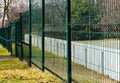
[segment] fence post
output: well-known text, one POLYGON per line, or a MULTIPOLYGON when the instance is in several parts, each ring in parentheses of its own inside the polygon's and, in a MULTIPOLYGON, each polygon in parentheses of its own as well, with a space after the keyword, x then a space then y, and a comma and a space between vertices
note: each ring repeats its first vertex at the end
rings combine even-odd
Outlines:
POLYGON ((31 62, 32 52, 31 45, 32 47, 31 38, 32 38, 31 35, 31 0, 29 0, 29 14, 28 18, 29 24, 28 22, 29 30, 29 66, 31 66, 31 62))
POLYGON ((15 31, 15 55, 17 58, 17 51, 18 53, 17 48, 17 29, 16 20, 14 21, 15 31))
POLYGON ((10 35, 9 33, 10 37, 10 45, 11 57, 12 55, 12 32, 11 34, 12 30, 12 23, 10 21, 10 35))
POLYGON ((9 23, 8 31, 8 35, 9 45, 8 44, 9 48, 10 53, 11 51, 11 38, 10 40, 11 36, 11 25, 10 24, 12 23, 9 23))
POLYGON ((20 12, 20 24, 21 36, 21 59, 25 58, 23 56, 23 40, 22 42, 23 38, 23 34, 22 25, 22 14, 20 12))
POLYGON ((8 41, 7 46, 9 53, 10 51, 10 24, 8 24, 7 31, 7 35, 8 33, 7 38, 8 41))
POLYGON ((71 83, 71 0, 66 0, 66 32, 67 46, 67 83, 71 83))
POLYGON ((5 30, 5 26, 4 29, 4 35, 3 36, 4 40, 3 44, 4 42, 4 48, 5 46, 5 42, 6 44, 5 39, 5 33, 6 35, 5 30))
POLYGON ((44 71, 44 59, 45 61, 44 52, 44 46, 45 38, 44 40, 45 36, 44 38, 44 32, 45 22, 45 18, 44 20, 45 16, 45 0, 42 0, 42 71, 44 71))

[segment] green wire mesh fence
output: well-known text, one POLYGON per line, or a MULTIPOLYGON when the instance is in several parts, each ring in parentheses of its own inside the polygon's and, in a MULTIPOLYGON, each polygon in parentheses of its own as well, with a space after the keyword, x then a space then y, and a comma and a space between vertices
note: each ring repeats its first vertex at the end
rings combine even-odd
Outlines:
POLYGON ((31 38, 32 42, 32 48, 31 46, 32 50, 32 58, 31 59, 33 60, 31 60, 33 64, 34 64, 40 68, 42 68, 42 44, 41 46, 42 42, 41 43, 42 36, 41 38, 42 32, 42 0, 37 1, 39 0, 32 0, 31 7, 31 20, 32 18, 31 23, 31 28, 32 26, 31 31, 32 40, 31 38))
POLYGON ((29 29, 28 22, 29 24, 28 19, 29 15, 28 17, 28 11, 25 12, 21 13, 20 18, 21 22, 22 34, 21 32, 22 36, 22 46, 23 50, 22 48, 23 52, 23 57, 30 65, 30 61, 29 54, 30 56, 30 51, 29 46, 30 48, 29 39, 29 35, 26 34, 29 34, 29 29))
POLYGON ((67 81, 67 64, 66 47, 66 28, 65 24, 66 20, 65 15, 66 8, 65 10, 66 2, 65 0, 45 0, 45 31, 44 29, 45 35, 45 68, 53 73, 62 79, 62 80, 67 81))
POLYGON ((0 44, 4 46, 4 47, 8 49, 8 50, 10 53, 12 48, 11 45, 11 22, 9 25, 5 27, 1 27, 0 32, 0 44))
POLYGON ((14 21, 14 25, 11 23, 8 27, 4 27, 0 29, 0 43, 7 48, 15 55, 21 59, 25 59, 30 65, 33 64, 44 71, 44 69, 49 71, 58 77, 64 82, 71 83, 71 82, 76 83, 116 83, 120 81, 120 74, 119 76, 120 70, 120 51, 119 47, 120 41, 119 42, 120 32, 119 26, 120 24, 120 0, 38 0, 30 0, 29 11, 24 12, 20 14, 20 18, 14 21), (16 49, 11 51, 11 48, 11 47, 16 49))
POLYGON ((15 53, 16 57, 20 57, 18 58, 23 59, 22 50, 22 38, 21 31, 22 33, 21 28, 20 19, 16 19, 14 22, 15 30, 15 53))
POLYGON ((90 83, 117 83, 119 80, 119 72, 120 74, 119 67, 120 67, 119 64, 120 60, 119 59, 120 54, 119 53, 119 42, 120 44, 119 38, 120 34, 119 29, 120 17, 119 19, 120 13, 119 8, 120 2, 117 0, 72 0, 71 5, 71 29, 72 35, 71 33, 72 39, 72 46, 71 44, 72 50, 71 48, 72 54, 72 76, 73 82, 80 82, 84 83, 88 81, 90 83))

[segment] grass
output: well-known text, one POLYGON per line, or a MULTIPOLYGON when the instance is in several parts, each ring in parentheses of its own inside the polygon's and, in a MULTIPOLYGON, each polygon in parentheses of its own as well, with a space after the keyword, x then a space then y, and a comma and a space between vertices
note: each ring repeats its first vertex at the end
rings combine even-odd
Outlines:
POLYGON ((0 66, 1 64, 0 69, 0 83, 42 83, 40 82, 44 83, 48 83, 48 82, 52 83, 52 82, 56 83, 60 83, 60 81, 54 76, 48 72, 46 70, 44 73, 40 71, 40 70, 35 67, 29 67, 25 61, 21 62, 21 61, 18 60, 20 59, 15 58, 12 60, 8 60, 0 61, 0 66))
POLYGON ((12 47, 12 55, 15 55, 15 44, 13 42, 12 47))
POLYGON ((9 56, 10 55, 10 51, 9 53, 8 50, 5 48, 3 48, 0 44, 0 56, 9 56))
MULTIPOLYGON (((60 56, 54 54, 47 51, 45 51, 45 59, 46 57, 45 62, 45 66, 50 69, 54 72, 61 76, 62 78, 66 79, 66 59, 64 57, 60 57, 60 56)), ((94 79, 90 79, 91 75, 90 73, 91 71, 84 67, 80 65, 79 66, 74 63, 72 63, 72 68, 74 69, 73 74, 74 72, 73 77, 73 79, 76 81, 83 83, 97 83, 99 82, 95 79, 94 81, 94 79), (85 74, 83 77, 83 73, 81 75, 81 71, 82 72, 85 72, 85 74), (87 72, 89 72, 89 75, 87 75, 87 72), (78 71, 79 71, 79 73, 75 72, 78 71), (86 77, 87 76, 89 77, 86 77)), ((32 47, 32 51, 33 55, 34 55, 32 60, 35 64, 40 65, 41 65, 40 63, 41 57, 40 59, 41 55, 40 56, 41 52, 41 49, 36 47, 32 47), (36 57, 38 58, 35 58, 36 57)))
MULTIPOLYGON (((37 83, 41 82, 46 83, 46 82, 55 83, 60 83, 60 81, 52 75, 53 76, 52 78, 51 75, 49 72, 42 73, 44 72, 39 71, 39 69, 36 70, 34 67, 30 68, 29 68, 25 62, 22 63, 20 62, 16 59, 13 61, 6 61, 3 63, 7 66, 1 65, 2 63, 0 63, 1 67, 2 72, 0 72, 0 79, 3 78, 3 79, 2 80, 6 83, 6 82, 9 83, 22 83, 20 82, 25 83, 37 83), (44 75, 39 77, 38 73, 40 73, 40 75, 44 75), (5 73, 4 71, 3 67, 5 68, 5 73), (21 65, 20 67, 16 65, 21 65), (5 76, 3 74, 6 73, 5 76), (1 74, 3 76, 3 77, 2 76, 1 78, 1 74), (10 79, 9 80, 9 81, 6 80, 10 79), (9 72, 10 74, 7 73, 9 72), (22 73, 17 73, 20 72, 22 73), (51 78, 52 79, 48 79, 50 78, 51 78), (49 74, 50 76, 50 77, 49 77, 49 74), (37 72, 34 72, 35 71, 37 72), (12 73, 13 72, 15 73, 12 73), (9 76, 6 76, 7 75, 9 76)), ((117 83, 116 81, 112 81, 111 79, 100 74, 94 71, 92 71, 81 65, 75 64, 77 63, 72 63, 72 75, 74 76, 72 76, 74 80, 82 83, 103 83, 104 80, 104 83, 108 83, 110 81, 113 83, 117 83)), ((60 76, 64 78, 65 76, 66 78, 66 59, 63 58, 49 52, 45 51, 45 65, 53 71, 60 75, 60 76)), ((40 59, 41 55, 41 51, 40 48, 34 47, 32 47, 33 58, 36 58, 33 61, 36 63, 34 64, 42 65, 37 63, 40 63, 41 57, 40 59)), ((28 47, 25 46, 24 49, 25 55, 29 55, 28 52, 28 47)), ((61 83, 63 83, 62 81, 61 83)), ((14 48, 14 45, 13 46, 14 48)))
MULTIPOLYGON (((78 82, 85 83, 108 83, 109 81, 113 83, 118 83, 117 81, 113 80, 107 76, 101 74, 86 68, 86 67, 83 66, 79 64, 73 63, 72 64, 72 77, 75 82, 80 83, 78 82)), ((45 62, 45 66, 54 72, 55 72, 63 78, 66 78, 66 59, 64 58, 54 54, 47 51, 45 51, 45 59, 46 57, 45 62)), ((33 57, 33 58, 37 56, 37 59, 34 59, 35 64, 36 64, 40 65, 37 63, 40 63, 41 52, 40 48, 34 47, 33 48, 33 52, 32 50, 34 56, 33 57)))
MULTIPOLYGON (((32 49, 32 53, 33 57, 36 56, 42 57, 41 54, 41 49, 38 47, 33 46, 32 49)), ((64 58, 59 56, 58 56, 50 52, 46 51, 45 52, 45 57, 48 58, 54 58, 52 57, 57 58, 64 58)))
MULTIPOLYGON (((0 60, 0 83, 62 83, 62 82, 50 73, 46 71, 44 72, 40 71, 39 69, 34 66, 33 67, 29 67, 26 61, 21 61, 17 58, 12 58, 14 59, 6 60, 0 60)), ((1 46, 0 47, 2 51, 2 52, 0 50, 0 54, 4 53, 3 52, 6 53, 8 52, 6 49, 1 46)), ((14 45, 13 43, 13 50, 15 46, 14 45)), ((0 55, 0 56, 4 56, 2 55, 0 55)))
POLYGON ((24 69, 28 68, 28 66, 25 62, 21 62, 21 61, 15 58, 16 59, 8 60, 4 60, 0 61, 0 70, 2 70, 15 69, 15 68, 18 69, 24 69))

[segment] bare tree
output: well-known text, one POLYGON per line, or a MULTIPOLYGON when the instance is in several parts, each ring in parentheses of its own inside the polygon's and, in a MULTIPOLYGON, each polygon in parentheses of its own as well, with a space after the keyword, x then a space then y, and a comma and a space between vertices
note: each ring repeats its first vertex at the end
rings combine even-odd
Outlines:
MULTIPOLYGON (((0 4, 0 9, 1 11, 2 6, 1 1, 0 4)), ((2 16, 2 12, 0 11, 0 19, 2 16)))
POLYGON ((17 17, 18 19, 20 15, 18 15, 22 12, 24 12, 28 10, 28 8, 27 3, 26 5, 27 1, 28 0, 24 0, 24 2, 21 2, 16 3, 17 5, 12 6, 14 5, 10 5, 9 10, 9 17, 10 21, 16 19, 17 17), (26 1, 26 4, 25 2, 26 1))
POLYGON ((9 14, 8 16, 9 8, 10 4, 15 0, 4 0, 3 3, 4 3, 3 10, 3 15, 2 22, 2 26, 6 25, 5 24, 5 18, 6 16, 9 20, 9 14))
POLYGON ((14 19, 19 17, 20 12, 26 11, 28 7, 27 4, 27 0, 3 0, 2 4, 3 2, 3 11, 2 22, 2 26, 6 25, 5 24, 5 19, 7 19, 7 23, 8 22, 14 19))

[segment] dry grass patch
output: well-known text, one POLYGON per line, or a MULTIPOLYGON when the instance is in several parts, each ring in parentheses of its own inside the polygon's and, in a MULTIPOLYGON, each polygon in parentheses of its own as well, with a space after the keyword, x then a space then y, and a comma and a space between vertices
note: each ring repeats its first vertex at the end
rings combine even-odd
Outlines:
POLYGON ((41 71, 35 67, 28 67, 27 63, 24 61, 22 62, 15 58, 16 59, 10 60, 0 61, 0 65, 3 65, 1 66, 0 67, 0 83, 62 83, 62 82, 50 73, 46 71, 44 72, 41 71))
POLYGON ((45 83, 49 83, 47 82, 51 83, 49 82, 54 83, 60 83, 60 82, 56 77, 52 75, 48 72, 47 71, 45 72, 44 73, 39 70, 40 69, 34 68, 30 68, 26 69, 20 69, 8 70, 4 70, 0 71, 0 78, 1 82, 5 83, 3 82, 7 83, 5 82, 15 83, 19 83, 17 82, 22 83, 20 82, 25 83, 42 83, 40 82, 45 83))

